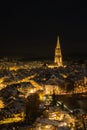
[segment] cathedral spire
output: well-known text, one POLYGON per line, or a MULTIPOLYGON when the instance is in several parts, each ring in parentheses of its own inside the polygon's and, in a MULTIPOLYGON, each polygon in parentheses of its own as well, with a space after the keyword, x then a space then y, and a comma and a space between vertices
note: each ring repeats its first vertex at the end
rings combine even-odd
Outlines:
POLYGON ((56 48, 60 48, 60 46, 59 35, 57 38, 57 43, 56 48))
POLYGON ((55 49, 55 53, 54 62, 55 63, 59 66, 63 66, 62 59, 61 49, 60 45, 59 36, 57 38, 57 44, 55 49))

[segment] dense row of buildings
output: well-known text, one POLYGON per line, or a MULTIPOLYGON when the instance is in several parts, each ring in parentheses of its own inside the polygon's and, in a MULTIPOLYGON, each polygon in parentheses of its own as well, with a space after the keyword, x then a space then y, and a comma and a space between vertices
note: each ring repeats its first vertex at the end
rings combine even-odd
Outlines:
MULTIPOLYGON (((78 121, 78 125, 80 121, 81 128, 83 128, 83 124, 81 120, 76 118, 78 117, 76 116, 81 117, 86 120, 87 116, 87 112, 86 105, 84 105, 84 109, 83 107, 83 103, 85 104, 85 100, 84 102, 82 101, 86 99, 86 97, 85 93, 87 92, 87 75, 86 64, 80 64, 80 66, 78 62, 75 62, 64 65, 62 60, 62 56, 59 38, 58 36, 57 40, 57 44, 55 50, 54 62, 50 62, 53 64, 44 64, 44 62, 38 61, 29 62, 25 62, 13 61, 14 62, 2 61, 0 63, 0 124, 9 123, 7 124, 14 123, 14 122, 23 121, 25 113, 25 100, 31 95, 38 92, 41 102, 40 107, 44 108, 47 104, 49 105, 53 94, 68 97, 68 96, 73 98, 72 94, 73 95, 79 95, 80 93, 82 99, 77 98, 74 104, 76 105, 75 108, 80 109, 81 109, 80 115, 76 115, 69 113, 73 111, 74 111, 73 106, 70 112, 68 108, 69 106, 64 103, 65 108, 59 107, 64 102, 62 101, 58 102, 58 106, 48 106, 48 109, 45 110, 40 117, 36 119, 35 123, 32 125, 31 129, 34 130, 38 130, 38 129, 42 130, 46 129, 57 130, 57 129, 76 130, 76 124, 78 121), (85 115, 85 119, 83 113, 83 111, 85 115), (67 111, 66 110, 67 107, 67 111)), ((20 127, 22 130, 26 130, 27 126, 22 126, 20 127)), ((9 124, 6 129, 10 129, 9 124)), ((15 129, 17 128, 12 127, 15 129)), ((30 125, 29 128, 30 130, 30 125)))

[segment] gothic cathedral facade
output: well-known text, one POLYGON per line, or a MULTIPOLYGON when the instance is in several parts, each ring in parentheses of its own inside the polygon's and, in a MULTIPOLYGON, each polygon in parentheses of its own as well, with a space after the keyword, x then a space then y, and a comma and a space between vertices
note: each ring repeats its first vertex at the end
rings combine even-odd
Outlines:
POLYGON ((56 63, 58 67, 63 66, 62 57, 60 44, 59 37, 59 35, 57 39, 57 44, 55 50, 55 51, 54 63, 56 63))

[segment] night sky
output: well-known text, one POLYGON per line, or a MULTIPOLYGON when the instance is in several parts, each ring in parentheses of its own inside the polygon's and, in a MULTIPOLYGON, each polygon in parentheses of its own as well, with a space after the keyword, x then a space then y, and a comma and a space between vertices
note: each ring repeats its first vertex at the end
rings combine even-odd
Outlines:
POLYGON ((68 56, 87 56, 87 5, 85 1, 79 0, 39 0, 33 1, 35 0, 28 1, 24 0, 14 0, 10 1, 4 0, 0 4, 0 56, 23 56, 31 58, 43 58, 47 57, 48 58, 52 58, 54 55, 54 51, 56 44, 57 36, 59 35, 60 36, 60 40, 63 56, 67 57, 68 56))

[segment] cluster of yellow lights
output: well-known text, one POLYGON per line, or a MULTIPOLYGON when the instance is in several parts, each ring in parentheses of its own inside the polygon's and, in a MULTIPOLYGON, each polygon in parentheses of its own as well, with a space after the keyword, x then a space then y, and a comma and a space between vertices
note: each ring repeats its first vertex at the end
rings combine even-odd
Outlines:
POLYGON ((4 104, 2 100, 0 98, 0 110, 2 107, 3 109, 5 105, 4 104))
POLYGON ((16 66, 14 67, 15 66, 9 68, 10 72, 11 71, 15 70, 13 71, 16 71, 20 68, 16 66))
POLYGON ((3 120, 0 120, 0 124, 5 124, 17 122, 24 121, 25 115, 23 112, 19 114, 14 114, 14 117, 12 118, 7 118, 3 120))

